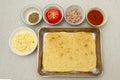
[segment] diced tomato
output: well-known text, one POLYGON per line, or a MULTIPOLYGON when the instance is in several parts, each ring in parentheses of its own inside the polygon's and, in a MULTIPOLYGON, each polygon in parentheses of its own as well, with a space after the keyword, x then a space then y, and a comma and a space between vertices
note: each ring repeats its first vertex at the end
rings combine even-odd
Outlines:
POLYGON ((52 24, 56 24, 57 23, 61 20, 62 16, 62 15, 61 11, 57 8, 56 8, 52 7, 54 8, 50 8, 46 11, 45 16, 47 21, 52 24))

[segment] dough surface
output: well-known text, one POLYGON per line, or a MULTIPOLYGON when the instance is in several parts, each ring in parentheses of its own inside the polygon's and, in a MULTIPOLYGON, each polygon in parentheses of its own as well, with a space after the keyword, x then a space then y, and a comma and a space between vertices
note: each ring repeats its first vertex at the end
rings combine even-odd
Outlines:
POLYGON ((44 42, 43 57, 42 64, 45 71, 49 71, 62 72, 77 71, 88 72, 96 67, 96 50, 95 41, 91 33, 85 32, 50 32, 52 33, 47 33, 44 37, 44 42))

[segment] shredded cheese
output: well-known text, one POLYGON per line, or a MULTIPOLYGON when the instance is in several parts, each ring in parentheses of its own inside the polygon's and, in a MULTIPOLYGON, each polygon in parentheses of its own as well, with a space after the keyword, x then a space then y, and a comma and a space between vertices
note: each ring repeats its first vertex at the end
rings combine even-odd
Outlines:
POLYGON ((24 53, 31 51, 35 46, 37 40, 36 40, 35 36, 32 32, 28 31, 22 31, 17 33, 16 33, 12 40, 12 46, 17 52, 24 53))

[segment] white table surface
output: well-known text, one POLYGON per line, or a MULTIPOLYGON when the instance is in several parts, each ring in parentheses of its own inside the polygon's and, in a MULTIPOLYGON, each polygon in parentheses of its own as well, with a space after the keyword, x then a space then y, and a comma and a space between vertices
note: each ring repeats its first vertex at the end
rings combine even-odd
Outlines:
MULTIPOLYGON (((14 80, 119 80, 120 78, 120 0, 0 0, 0 79, 8 78, 14 80), (33 26, 29 26, 25 24, 21 21, 20 14, 22 8, 23 10, 23 7, 29 4, 36 4, 40 6, 42 10, 47 4, 51 4, 49 3, 56 3, 60 5, 65 9, 70 5, 75 4, 82 6, 86 11, 90 6, 95 5, 100 5, 106 8, 108 12, 109 16, 109 20, 107 24, 103 27, 101 29, 103 49, 102 48, 103 62, 103 69, 104 67, 103 75, 99 77, 93 78, 44 78, 40 76, 37 72, 37 51, 36 51, 32 54, 28 56, 22 57, 16 55, 12 53, 9 47, 8 42, 9 37, 11 33, 15 28, 22 27, 29 27, 33 29, 33 30, 37 32, 40 27, 43 26, 47 26, 47 25, 43 20, 39 25, 33 26)), ((60 25, 59 23, 60 26, 64 25, 69 26, 64 20, 60 25)), ((89 26, 86 21, 80 26, 89 26)))

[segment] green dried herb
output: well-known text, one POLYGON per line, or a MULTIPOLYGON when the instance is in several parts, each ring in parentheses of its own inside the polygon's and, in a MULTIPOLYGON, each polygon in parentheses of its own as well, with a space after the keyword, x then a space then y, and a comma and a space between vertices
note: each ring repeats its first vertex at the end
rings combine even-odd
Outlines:
POLYGON ((39 18, 39 14, 37 13, 33 13, 29 15, 29 20, 31 23, 35 23, 38 22, 39 18))

